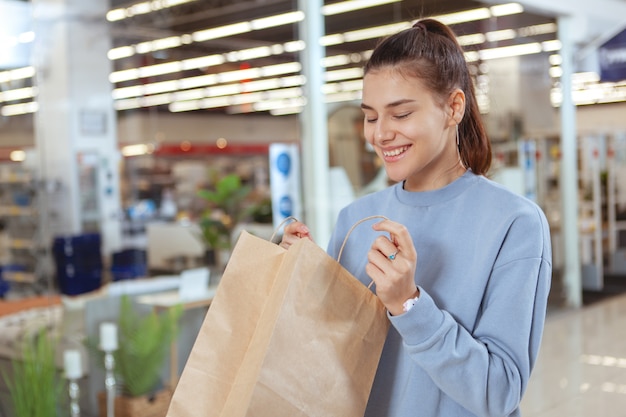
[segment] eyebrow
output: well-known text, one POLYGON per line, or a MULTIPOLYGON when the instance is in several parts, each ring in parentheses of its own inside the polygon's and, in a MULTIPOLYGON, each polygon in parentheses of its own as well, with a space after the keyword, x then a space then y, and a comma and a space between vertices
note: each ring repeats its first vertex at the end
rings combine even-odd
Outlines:
MULTIPOLYGON (((408 99, 401 99, 396 101, 395 101, 385 105, 385 108, 391 108, 399 106, 407 103, 411 103, 415 101, 416 100, 408 99)), ((373 110, 373 108, 365 103, 361 103, 361 108, 364 109, 369 110, 373 110)))

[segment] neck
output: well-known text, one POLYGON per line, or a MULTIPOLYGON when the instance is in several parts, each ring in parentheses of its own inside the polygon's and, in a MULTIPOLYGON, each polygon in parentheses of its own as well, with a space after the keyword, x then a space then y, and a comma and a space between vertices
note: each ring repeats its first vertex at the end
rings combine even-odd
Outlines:
POLYGON ((442 171, 427 182, 425 183, 417 184, 412 182, 408 178, 404 183, 404 189, 408 191, 429 191, 441 188, 451 183, 463 175, 467 171, 460 160, 458 160, 448 168, 442 171))

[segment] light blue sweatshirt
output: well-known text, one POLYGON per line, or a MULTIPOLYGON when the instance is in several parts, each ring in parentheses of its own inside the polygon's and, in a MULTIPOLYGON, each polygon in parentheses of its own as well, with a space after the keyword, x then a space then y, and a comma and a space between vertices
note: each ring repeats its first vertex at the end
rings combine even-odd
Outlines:
MULTIPOLYGON (((362 197, 341 211, 328 248, 329 254, 336 258, 349 228, 359 220, 371 215, 382 215, 407 227, 415 244, 418 257, 415 281, 421 292, 418 302, 408 313, 389 317, 391 324, 366 411, 366 417, 393 417, 520 416, 519 405, 538 353, 544 324, 551 277, 551 249, 549 229, 545 216, 536 204, 483 177, 467 171, 463 176, 441 189, 424 192, 406 192, 400 183, 379 192, 362 197)), ((370 226, 381 219, 376 219, 357 226, 348 238, 340 262, 365 285, 371 282, 365 271, 368 251, 377 233, 370 226)))

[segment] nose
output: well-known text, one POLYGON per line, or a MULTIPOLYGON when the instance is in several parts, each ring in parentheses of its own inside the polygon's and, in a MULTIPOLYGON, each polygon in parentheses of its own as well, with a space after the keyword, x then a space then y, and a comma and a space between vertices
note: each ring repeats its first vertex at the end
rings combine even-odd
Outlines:
POLYGON ((376 123, 374 133, 374 138, 375 142, 385 142, 393 139, 394 135, 393 131, 383 120, 379 119, 376 123))

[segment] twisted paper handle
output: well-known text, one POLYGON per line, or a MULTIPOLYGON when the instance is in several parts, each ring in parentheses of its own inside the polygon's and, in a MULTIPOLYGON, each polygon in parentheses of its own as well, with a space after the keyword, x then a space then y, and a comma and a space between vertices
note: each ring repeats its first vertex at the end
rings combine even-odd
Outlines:
MULTIPOLYGON (((356 222, 348 231, 341 246, 338 254, 337 261, 339 262, 341 258, 343 250, 346 244, 348 238, 352 232, 356 227, 357 226, 364 222, 372 219, 379 218, 386 220, 388 220, 389 219, 385 216, 381 215, 373 215, 364 218, 356 222)), ((367 288, 370 289, 374 282, 373 280, 368 284, 367 288)))
MULTIPOLYGON (((373 215, 364 218, 358 221, 350 227, 343 241, 338 254, 337 259, 338 263, 340 261, 343 251, 349 237, 353 231, 356 227, 364 222, 377 218, 388 220, 387 216, 381 215, 373 215)), ((275 230, 270 239, 272 243, 274 239, 279 230, 289 221, 297 221, 296 217, 290 216, 281 222, 275 230)), ((374 282, 373 279, 367 287, 369 289, 373 284, 374 282)))
POLYGON ((285 218, 275 229, 273 233, 270 238, 270 242, 273 242, 277 234, 287 222, 292 221, 298 221, 298 219, 293 216, 288 216, 290 217, 285 218))

